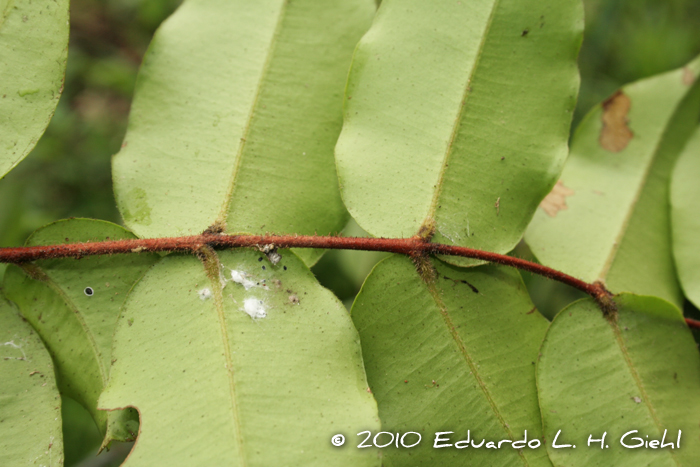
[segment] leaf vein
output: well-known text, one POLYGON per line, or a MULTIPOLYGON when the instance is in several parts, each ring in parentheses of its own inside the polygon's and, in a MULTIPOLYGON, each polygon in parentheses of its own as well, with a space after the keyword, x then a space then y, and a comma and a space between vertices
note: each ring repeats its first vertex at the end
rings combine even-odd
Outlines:
MULTIPOLYGON (((614 333, 616 341, 624 358, 625 362, 638 389, 641 397, 650 414, 653 421, 660 433, 663 431, 663 426, 654 408, 651 404, 651 402, 645 387, 632 361, 625 343, 620 331, 618 322, 616 321, 609 321, 614 333)), ((670 454, 676 465, 680 465, 673 452, 671 449, 670 454)))
MULTIPOLYGON (((467 364, 479 387, 483 393, 487 401, 502 427, 511 440, 515 440, 514 435, 502 415, 488 388, 479 375, 477 367, 468 352, 464 343, 455 326, 444 302, 440 296, 440 292, 434 282, 426 285, 437 306, 450 333, 452 338, 457 345, 462 356, 467 364)), ((530 465, 523 453, 522 450, 518 450, 518 454, 526 467, 530 465)))
POLYGON ((444 183, 444 176, 453 152, 454 144, 458 135, 461 122, 471 94, 471 83, 479 66, 488 35, 501 0, 494 0, 490 14, 483 34, 481 40, 473 67, 465 84, 459 108, 448 144, 445 151, 441 169, 439 173, 433 198, 430 209, 422 225, 429 227, 434 221, 435 214, 444 183))
POLYGON ((275 28, 272 34, 267 54, 262 68, 260 73, 260 77, 256 89, 255 96, 246 121, 246 125, 235 156, 235 162, 226 195, 218 218, 216 222, 222 225, 226 222, 237 180, 245 147, 250 130, 252 121, 255 115, 259 100, 266 76, 268 72, 278 37, 279 36, 288 3, 289 0, 283 0, 280 9, 275 28))
MULTIPOLYGON (((635 211, 651 173, 659 158, 659 150, 661 145, 667 136, 670 124, 673 120, 684 99, 689 94, 689 90, 683 96, 675 107, 664 129, 655 145, 653 153, 640 181, 640 184, 633 199, 613 243, 612 247, 597 279, 604 282, 610 270, 618 252, 632 217, 635 211)), ((678 74, 682 73, 679 70, 678 74)), ((696 63, 700 64, 700 61, 696 63)))
POLYGON ((231 348, 223 302, 223 291, 220 276, 221 266, 217 255, 213 250, 207 249, 202 249, 203 256, 202 260, 208 277, 211 282, 214 293, 214 303, 216 310, 224 352, 227 378, 229 383, 229 389, 231 401, 231 407, 236 435, 237 450, 240 458, 240 465, 243 467, 247 465, 244 449, 242 430, 240 424, 240 415, 236 395, 236 382, 233 367, 231 348))

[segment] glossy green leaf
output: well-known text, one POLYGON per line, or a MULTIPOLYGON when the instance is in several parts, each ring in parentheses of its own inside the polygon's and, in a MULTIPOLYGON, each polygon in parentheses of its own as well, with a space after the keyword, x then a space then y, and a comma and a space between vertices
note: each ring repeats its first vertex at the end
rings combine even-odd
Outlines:
MULTIPOLYGON (((383 430, 393 432, 415 431, 422 434, 422 443, 413 449, 383 449, 384 466, 410 466, 445 465, 456 466, 549 466, 545 448, 516 450, 506 443, 500 450, 468 447, 464 450, 453 447, 434 450, 435 432, 453 431, 451 443, 471 437, 478 446, 481 441, 522 440, 526 429, 528 439, 541 438, 541 426, 536 393, 534 367, 539 345, 547 330, 547 321, 534 308, 518 273, 508 268, 488 266, 467 270, 456 268, 434 261, 438 279, 429 285, 422 281, 411 261, 403 256, 393 256, 379 263, 367 279, 353 306, 352 317, 359 331, 368 380, 378 403, 383 430)), ((414 436, 406 444, 416 441, 414 436)))
POLYGON ((671 213, 673 240, 673 251, 679 279, 686 296, 693 302, 695 306, 700 308, 700 182, 700 129, 696 129, 695 133, 688 143, 679 159, 673 172, 671 187, 671 213))
POLYGON ((56 384, 51 358, 40 338, 12 307, 0 296, 0 465, 9 467, 32 466, 63 467, 63 441, 61 423, 61 400, 56 384))
POLYGON ((614 292, 630 292, 661 297, 679 305, 683 299, 675 274, 671 248, 670 216, 668 187, 673 166, 687 140, 697 126, 700 109, 700 84, 694 84, 696 75, 700 74, 700 59, 696 59, 685 68, 627 85, 609 99, 593 109, 581 123, 573 139, 571 153, 559 183, 543 202, 526 233, 526 241, 540 262, 589 282, 602 281, 614 292))
POLYGON ((549 455, 555 466, 578 467, 608 466, 629 467, 695 466, 700 458, 700 405, 696 403, 700 388, 700 357, 692 336, 675 306, 657 298, 624 294, 615 298, 618 308, 616 320, 606 320, 591 299, 576 302, 561 312, 554 320, 543 343, 537 369, 537 384, 549 455), (652 447, 627 448, 621 445, 621 438, 628 446, 638 444, 637 437, 644 441, 661 440, 666 431, 665 443, 676 442, 681 430, 680 449, 652 447), (560 429, 557 445, 569 444, 577 447, 552 449, 552 443, 560 429), (600 442, 588 444, 589 437, 600 440, 605 432, 605 448, 600 442), (637 429, 623 440, 623 434, 637 429))
POLYGON ((281 261, 274 266, 256 252, 239 250, 207 255, 206 269, 196 257, 171 255, 152 268, 130 293, 115 334, 110 382, 99 402, 105 410, 128 406, 139 409, 141 424, 137 443, 124 466, 181 465, 185 458, 187 465, 217 466, 272 465, 379 466, 377 450, 332 446, 330 437, 341 433, 348 438, 363 430, 376 430, 379 425, 375 403, 367 387, 358 336, 344 307, 329 291, 321 287, 303 263, 289 251, 283 251, 281 261))
MULTIPOLYGON (((213 224, 226 225, 224 232, 326 234, 341 230, 347 218, 339 193, 332 151, 342 124, 342 95, 353 48, 368 26, 375 9, 372 0, 328 0, 321 5, 314 0, 263 0, 254 2, 238 0, 189 0, 161 26, 152 43, 141 70, 123 148, 113 161, 115 195, 126 225, 142 238, 198 234, 213 224)), ((299 253, 309 265, 319 258, 320 251, 304 250, 299 253)))
POLYGON ((46 128, 54 112, 62 91, 66 64, 69 28, 68 0, 37 1, 29 0, 0 0, 0 69, 0 127, 2 131, 0 138, 0 178, 12 169, 31 151, 46 128))
MULTIPOLYGON (((105 445, 113 439, 120 440, 133 439, 137 426, 137 414, 132 410, 107 414, 97 410, 97 400, 109 376, 112 338, 121 307, 130 288, 159 257, 152 254, 97 256, 80 259, 54 259, 37 261, 22 267, 10 266, 5 275, 5 295, 17 304, 23 316, 32 324, 44 341, 56 364, 59 387, 63 393, 81 403, 92 415, 105 438, 105 445)), ((121 227, 107 222, 84 219, 72 219, 51 224, 35 232, 27 241, 27 246, 59 244, 66 242, 112 240, 135 238, 132 234, 121 227)))
MULTIPOLYGON (((387 0, 383 2, 371 29, 363 38, 355 54, 346 93, 344 127, 335 150, 343 199, 350 213, 364 229, 375 236, 410 237, 422 230, 435 228, 434 241, 506 253, 518 243, 539 202, 552 187, 566 157, 569 126, 580 82, 575 61, 581 41, 583 24, 580 0, 503 0, 453 1, 387 0)), ((450 257, 452 264, 466 264, 474 261, 450 257)))

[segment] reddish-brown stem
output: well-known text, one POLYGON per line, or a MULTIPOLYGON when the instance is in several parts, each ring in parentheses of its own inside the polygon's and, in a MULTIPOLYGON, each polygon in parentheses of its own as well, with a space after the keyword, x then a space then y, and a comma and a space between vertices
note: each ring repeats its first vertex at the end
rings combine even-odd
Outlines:
MULTIPOLYGON (((144 239, 117 240, 83 243, 70 243, 53 245, 10 248, 0 248, 0 262, 18 264, 41 259, 60 258, 81 258, 86 256, 146 252, 168 252, 181 251, 194 252, 206 245, 216 250, 243 247, 261 249, 269 245, 279 248, 307 248, 359 250, 388 252, 408 255, 414 257, 434 254, 465 257, 522 269, 566 284, 582 291, 596 300, 604 311, 609 311, 613 305, 610 299, 612 294, 600 283, 588 283, 557 270, 529 261, 505 255, 459 246, 431 243, 420 237, 404 238, 380 238, 286 235, 236 235, 202 234, 193 236, 144 239)), ((686 321, 690 327, 700 329, 700 321, 688 319, 686 321)))
POLYGON ((428 242, 418 237, 406 238, 368 238, 325 236, 275 235, 236 235, 203 234, 193 236, 146 239, 114 240, 85 243, 70 243, 54 245, 11 248, 0 248, 0 263, 22 263, 40 259, 59 258, 80 258, 86 256, 141 252, 195 251, 206 245, 218 250, 239 247, 251 247, 260 249, 267 245, 272 245, 277 248, 310 248, 379 251, 403 254, 412 256, 434 254, 467 257, 526 270, 564 283, 583 291, 596 299, 610 295, 601 284, 590 284, 561 272, 539 264, 505 255, 464 247, 433 243, 428 242))

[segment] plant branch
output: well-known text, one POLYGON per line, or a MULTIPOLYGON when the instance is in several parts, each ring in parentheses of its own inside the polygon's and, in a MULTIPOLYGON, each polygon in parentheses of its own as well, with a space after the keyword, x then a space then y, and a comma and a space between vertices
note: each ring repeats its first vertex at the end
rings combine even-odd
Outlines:
MULTIPOLYGON (((261 250, 275 248, 309 248, 378 251, 396 253, 416 257, 434 254, 471 258, 521 269, 564 283, 584 292, 596 300, 606 314, 614 309, 611 293, 600 283, 588 283, 557 270, 526 260, 505 255, 459 246, 432 243, 419 236, 408 238, 380 238, 288 235, 229 235, 206 233, 201 235, 144 239, 114 240, 83 243, 71 243, 51 245, 10 248, 0 248, 0 263, 9 263, 18 264, 42 259, 65 258, 80 258, 88 256, 148 252, 196 252, 204 246, 208 246, 216 250, 245 247, 261 250)), ((686 321, 690 327, 700 329, 700 321, 688 319, 686 321)))
POLYGON ((687 325, 691 328, 700 330, 700 321, 689 318, 685 318, 685 321, 687 325))

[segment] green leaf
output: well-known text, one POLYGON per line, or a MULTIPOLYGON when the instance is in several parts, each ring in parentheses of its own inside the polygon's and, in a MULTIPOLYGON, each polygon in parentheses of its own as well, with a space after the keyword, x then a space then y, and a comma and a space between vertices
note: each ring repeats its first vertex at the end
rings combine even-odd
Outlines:
MULTIPOLYGON (((127 226, 141 237, 196 235, 215 223, 229 233, 327 234, 341 230, 348 218, 339 193, 332 151, 342 124, 342 95, 353 48, 368 26, 375 9, 373 0, 329 0, 320 5, 314 0, 265 0, 252 2, 240 0, 189 0, 163 24, 153 40, 141 70, 123 148, 113 161, 116 200, 127 226)), ((321 251, 305 250, 299 253, 309 265, 319 259, 321 251)))
POLYGON ((698 128, 686 146, 675 167, 672 175, 671 190, 671 213, 673 240, 673 251, 679 279, 686 296, 695 306, 700 308, 700 229, 700 186, 697 181, 700 175, 700 128, 698 128))
POLYGON ((67 57, 69 27, 68 0, 39 1, 25 0, 0 0, 0 90, 0 126, 2 133, 0 140, 0 179, 20 162, 33 148, 45 130, 54 112, 62 91, 67 57))
POLYGON ((7 466, 41 465, 52 467, 63 466, 63 442, 61 422, 61 400, 56 384, 51 358, 40 338, 32 329, 4 299, 0 297, 0 446, 0 465, 7 466))
POLYGON ((700 358, 693 338, 675 306, 657 298, 624 294, 615 298, 618 308, 616 319, 606 319, 591 299, 576 302, 561 312, 554 320, 543 343, 537 369, 537 384, 549 454, 555 466, 611 466, 622 467, 655 466, 694 466, 700 458, 699 436, 700 406, 696 402, 700 389, 700 358), (621 436, 632 430, 638 430, 623 440, 629 445, 638 444, 632 437, 639 437, 646 441, 661 439, 666 429, 666 442, 676 442, 680 429, 682 433, 680 449, 628 449, 620 444, 621 436), (556 443, 577 445, 576 449, 552 448, 552 442, 558 430, 562 430, 556 443), (589 437, 600 440, 605 432, 607 448, 601 448, 601 442, 587 445, 589 437))
POLYGON ((376 430, 379 426, 375 402, 368 391, 357 333, 344 306, 327 290, 321 287, 306 266, 290 251, 282 251, 283 259, 274 267, 257 252, 240 250, 206 254, 205 267, 193 256, 170 255, 152 268, 130 293, 115 334, 110 382, 99 402, 105 410, 128 406, 138 408, 141 421, 138 441, 124 466, 181 465, 183 458, 190 465, 278 465, 282 458, 285 465, 379 466, 376 450, 332 446, 331 437, 340 433, 348 438, 365 429, 376 430))
POLYGON ((422 434, 422 444, 412 449, 387 449, 383 451, 385 465, 550 466, 544 449, 514 449, 507 444, 499 450, 470 448, 465 451, 454 448, 433 449, 434 432, 453 431, 450 442, 467 439, 468 429, 474 442, 523 439, 525 429, 528 439, 541 438, 541 426, 536 393, 534 367, 539 345, 547 330, 547 321, 534 308, 518 273, 512 269, 490 266, 467 270, 455 268, 435 261, 437 279, 431 284, 423 283, 410 259, 400 256, 393 256, 379 263, 367 279, 353 306, 352 316, 360 334, 368 381, 377 401, 384 430, 394 432, 416 431, 422 434))
MULTIPOLYGON (((346 93, 344 126, 335 151, 343 198, 350 213, 365 230, 375 236, 408 237, 435 229, 434 241, 505 253, 513 248, 520 239, 539 202, 552 187, 566 156, 569 127, 580 82, 575 62, 583 30, 582 7, 578 0, 554 0, 406 1, 386 0, 356 51, 346 93)), ((473 264, 472 259, 448 258, 452 264, 473 264)))
MULTIPOLYGON (((121 307, 130 288, 159 257, 153 254, 96 256, 79 259, 53 259, 37 261, 20 267, 10 266, 5 275, 5 295, 17 304, 23 316, 32 324, 44 341, 56 364, 58 383, 61 392, 81 403, 91 414, 105 437, 104 446, 112 440, 133 440, 138 420, 136 412, 132 410, 109 413, 97 411, 97 400, 108 379, 111 359, 112 338, 121 307)), ((70 242, 113 240, 136 238, 122 227, 107 222, 84 219, 72 219, 51 224, 35 232, 27 241, 27 246, 60 244, 70 242)))
POLYGON ((578 128, 572 143, 571 154, 559 182, 543 202, 526 233, 526 240, 533 252, 543 264, 568 273, 588 282, 602 281, 614 292, 630 292, 661 297, 681 306, 682 296, 675 274, 671 248, 670 215, 668 186, 673 166, 687 140, 697 126, 700 109, 700 84, 693 84, 695 76, 700 73, 700 57, 684 68, 627 85, 589 113, 578 128))

